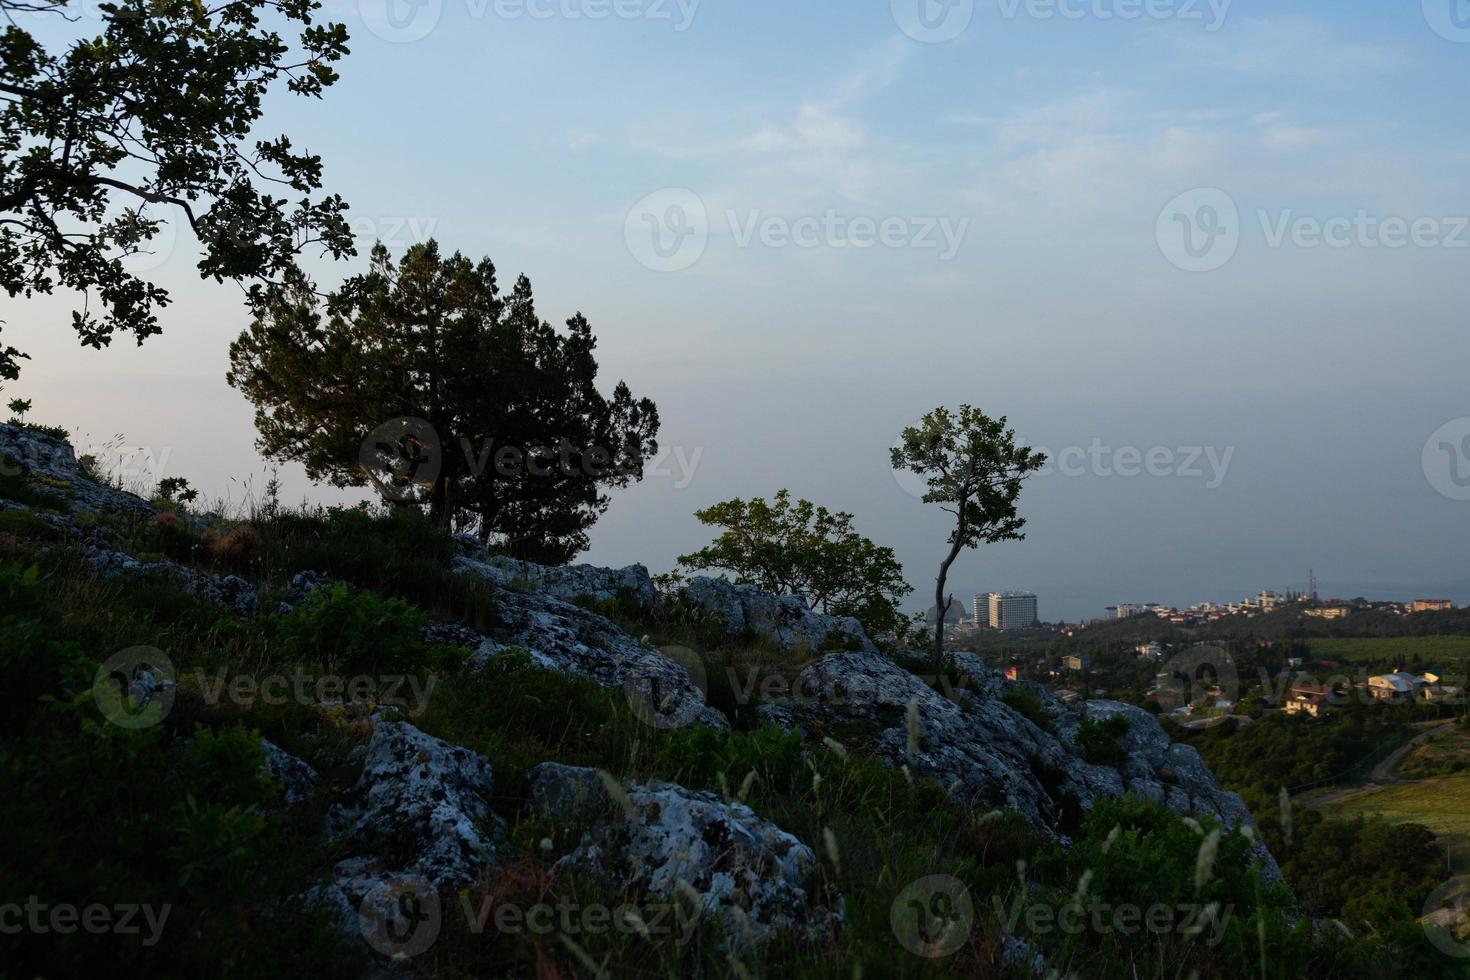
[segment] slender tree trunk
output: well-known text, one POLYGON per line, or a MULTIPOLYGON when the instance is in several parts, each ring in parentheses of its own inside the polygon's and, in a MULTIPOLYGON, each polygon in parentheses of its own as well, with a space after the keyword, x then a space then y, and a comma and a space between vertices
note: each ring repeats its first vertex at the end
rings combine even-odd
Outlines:
POLYGON ((964 495, 959 502, 958 511, 958 524, 949 553, 941 564, 936 583, 936 618, 934 652, 934 669, 937 676, 942 669, 944 654, 944 634, 945 620, 949 604, 945 598, 945 587, 949 570, 963 548, 967 522, 965 510, 969 495, 964 495))

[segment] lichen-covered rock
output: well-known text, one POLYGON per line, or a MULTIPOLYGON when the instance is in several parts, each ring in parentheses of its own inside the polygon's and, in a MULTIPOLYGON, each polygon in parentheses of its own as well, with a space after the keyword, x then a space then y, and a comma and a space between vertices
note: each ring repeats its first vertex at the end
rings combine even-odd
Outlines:
POLYGON ((312 570, 304 570, 293 575, 286 591, 273 611, 279 615, 285 615, 307 602, 313 592, 323 589, 332 588, 339 584, 347 584, 322 573, 312 570))
POLYGON ((584 599, 600 602, 622 597, 638 608, 651 610, 658 606, 658 595, 646 566, 638 565, 615 569, 584 565, 558 567, 546 566, 489 553, 471 537, 461 535, 456 537, 462 552, 451 561, 453 571, 480 577, 500 587, 539 592, 569 601, 584 599))
POLYGON ((716 709, 705 704, 705 694, 687 666, 641 644, 608 619, 566 601, 546 594, 500 589, 495 592, 495 607, 504 641, 529 651, 536 666, 577 675, 604 686, 624 689, 643 718, 658 727, 671 728, 699 724, 716 728, 728 728, 728 720, 716 709))
POLYGON ((828 616, 811 610, 803 600, 794 596, 774 596, 748 585, 737 585, 720 578, 696 577, 688 582, 682 592, 684 599, 715 616, 731 637, 751 632, 774 641, 782 650, 803 649, 811 653, 834 649, 876 651, 875 646, 855 618, 828 616))
POLYGON ((238 576, 220 576, 189 569, 169 559, 159 559, 146 562, 125 553, 93 543, 82 546, 81 555, 95 572, 105 577, 145 575, 157 575, 173 579, 182 591, 229 607, 243 618, 252 618, 259 613, 261 605, 257 592, 251 584, 238 576))
POLYGON ((596 771, 546 763, 531 772, 532 806, 535 811, 586 828, 575 850, 560 861, 556 867, 583 866, 612 879, 616 888, 636 888, 654 896, 673 898, 687 886, 699 898, 705 912, 719 918, 736 939, 764 940, 779 930, 791 929, 820 934, 831 927, 831 912, 813 905, 804 881, 816 862, 812 849, 742 804, 666 782, 627 785, 624 789, 636 819, 631 820, 620 804, 612 802, 596 771))
POLYGON ((466 886, 493 861, 493 843, 479 828, 488 818, 493 771, 485 757, 430 736, 406 722, 382 722, 374 728, 359 780, 326 817, 329 833, 342 839, 354 857, 370 857, 404 875, 417 875, 440 889, 466 886))
POLYGON ((282 799, 289 805, 303 804, 320 779, 317 771, 306 762, 288 753, 268 740, 262 739, 260 744, 265 752, 263 768, 270 777, 282 785, 282 799))
POLYGON ((104 513, 122 513, 146 516, 154 513, 154 507, 138 496, 88 479, 82 474, 73 447, 62 439, 24 426, 0 424, 0 456, 9 457, 21 465, 27 476, 44 482, 42 489, 48 490, 63 498, 71 510, 104 513))
MULTIPOLYGON (((1231 828, 1252 822, 1240 796, 1224 790, 1190 745, 1173 745, 1155 718, 1139 708, 1117 702, 1093 701, 1071 711, 1044 689, 1030 688, 1052 720, 1045 730, 1002 701, 1009 684, 999 674, 972 657, 957 658, 962 684, 947 696, 885 658, 861 652, 831 654, 806 668, 799 676, 791 699, 766 710, 766 719, 803 732, 807 738, 831 737, 863 744, 896 765, 909 765, 918 774, 928 775, 961 805, 1001 807, 1019 812, 1040 830, 1057 835, 1069 800, 1089 809, 1096 799, 1118 798, 1131 791, 1181 812, 1215 817, 1231 828), (1076 737, 1084 719, 1123 715, 1130 723, 1122 742, 1128 758, 1121 769, 1085 762, 1076 737), (910 704, 914 707, 911 741, 910 704)), ((1254 851, 1267 881, 1282 880, 1277 863, 1257 838, 1254 851)))

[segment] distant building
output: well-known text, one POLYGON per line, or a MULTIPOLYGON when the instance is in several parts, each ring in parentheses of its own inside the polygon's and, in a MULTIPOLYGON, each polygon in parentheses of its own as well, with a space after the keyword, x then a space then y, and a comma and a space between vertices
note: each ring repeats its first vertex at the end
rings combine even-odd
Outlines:
POLYGON ((1140 603, 1121 603, 1114 606, 1106 607, 1110 619, 1119 620, 1126 619, 1141 615, 1150 610, 1151 606, 1140 603))
POLYGON ((981 628, 988 628, 994 625, 990 619, 990 610, 989 593, 981 593, 972 598, 972 618, 975 625, 981 628))
POLYGON ((1162 659, 1164 649, 1161 643, 1155 641, 1146 644, 1142 644, 1135 648, 1139 658, 1157 660, 1162 659))
POLYGON ((1345 606, 1325 606, 1327 607, 1313 608, 1304 610, 1304 615, 1311 617, 1325 619, 1336 619, 1345 618, 1350 612, 1349 608, 1345 606))
POLYGON ((1456 608, 1454 602, 1448 599, 1419 599, 1412 602, 1411 611, 1416 613, 1434 611, 1450 611, 1456 608))
POLYGON ((1330 705, 1331 691, 1324 685, 1299 685, 1293 687, 1287 696, 1284 706, 1285 713, 1289 715, 1305 714, 1316 719, 1327 713, 1330 705))
POLYGON ((1067 670, 1076 672, 1088 670, 1091 666, 1091 658, 1084 654, 1077 654, 1065 657, 1063 661, 1063 665, 1067 670))
POLYGON ((1382 701, 1396 703, 1413 699, 1427 685, 1423 678, 1404 672, 1395 671, 1391 674, 1370 677, 1368 681, 1368 690, 1375 697, 1382 701))
POLYGON ((1016 664, 1011 664, 1006 667, 1004 671, 1004 675, 1007 680, 1016 681, 1020 679, 1021 671, 1020 665, 1016 664))
POLYGON ((1035 593, 1019 592, 1008 592, 1004 593, 990 593, 988 597, 989 614, 988 619, 991 628, 1005 630, 1030 628, 1038 625, 1038 598, 1035 593))

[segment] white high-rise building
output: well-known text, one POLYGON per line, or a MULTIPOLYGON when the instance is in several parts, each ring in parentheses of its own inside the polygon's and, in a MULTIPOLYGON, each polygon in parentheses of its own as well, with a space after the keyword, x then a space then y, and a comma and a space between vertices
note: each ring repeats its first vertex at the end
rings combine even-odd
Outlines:
POLYGON ((976 627, 985 628, 991 626, 990 615, 990 593, 983 593, 972 597, 972 619, 976 627))
POLYGON ((1026 592, 990 593, 988 597, 989 613, 989 623, 992 628, 1004 630, 1030 628, 1039 624, 1037 594, 1026 592))

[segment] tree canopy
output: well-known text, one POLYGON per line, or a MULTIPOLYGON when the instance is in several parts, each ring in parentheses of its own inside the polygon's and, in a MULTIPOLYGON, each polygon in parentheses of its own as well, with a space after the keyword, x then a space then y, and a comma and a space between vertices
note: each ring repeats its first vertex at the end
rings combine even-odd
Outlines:
MULTIPOLYGON (((943 406, 927 414, 918 425, 905 428, 890 457, 894 470, 908 469, 926 480, 925 503, 938 504, 955 519, 949 539, 950 548, 940 566, 936 581, 935 606, 940 610, 948 607, 945 590, 948 572, 962 550, 984 543, 1023 539, 1024 519, 1018 515, 1017 502, 1024 480, 1046 463, 1046 457, 1016 442, 1014 429, 1009 428, 1005 416, 995 420, 969 405, 962 405, 957 415, 943 406)), ((936 624, 934 658, 937 666, 944 656, 944 624, 942 619, 936 624)))
POLYGON ((595 340, 586 317, 576 314, 561 333, 536 315, 530 281, 522 275, 508 295, 501 292, 491 260, 472 261, 458 253, 443 258, 436 242, 413 245, 397 263, 380 244, 373 249, 370 270, 349 280, 323 301, 299 273, 288 283, 261 290, 254 321, 231 346, 228 381, 254 403, 259 449, 270 458, 301 461, 310 476, 343 487, 377 485, 392 502, 425 507, 440 524, 471 528, 517 557, 549 563, 565 562, 587 546, 586 532, 610 502, 605 490, 642 479, 644 463, 657 451, 658 409, 620 382, 609 399, 596 390, 595 340), (374 471, 379 453, 421 455, 404 481, 374 471))
POLYGON ((725 529, 710 546, 679 558, 680 565, 689 571, 720 570, 732 573, 740 583, 754 585, 766 592, 799 596, 818 612, 857 617, 871 636, 896 631, 906 622, 898 603, 911 591, 892 549, 879 546, 853 529, 853 514, 835 513, 804 499, 792 502, 789 491, 782 489, 769 504, 764 498, 732 499, 698 511, 694 516, 704 524, 725 529))
MULTIPOLYGON (((343 24, 316 24, 314 0, 227 0, 212 6, 187 0, 117 0, 100 4, 101 34, 78 37, 64 50, 50 51, 10 15, 65 18, 63 0, 0 0, 0 12, 10 21, 0 35, 0 283, 10 296, 45 294, 61 289, 83 294, 71 322, 84 346, 105 347, 117 332, 131 333, 139 342, 160 331, 157 311, 171 300, 165 288, 129 271, 122 260, 147 249, 167 221, 167 207, 176 208, 201 243, 200 276, 221 280, 281 280, 301 249, 315 243, 336 258, 353 252, 342 199, 336 196, 314 197, 322 182, 321 158, 295 148, 288 137, 251 139, 266 96, 282 78, 289 92, 314 99, 338 79, 332 65, 348 52, 343 24), (281 31, 298 31, 294 47, 281 31)), ((0 378, 16 378, 24 352, 0 344, 0 378)))

